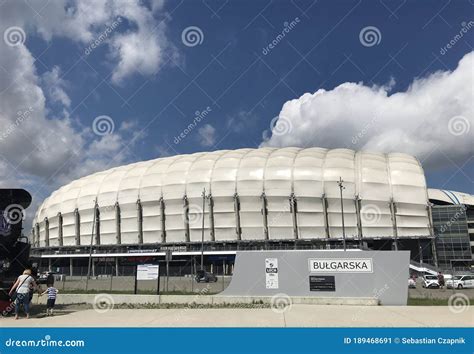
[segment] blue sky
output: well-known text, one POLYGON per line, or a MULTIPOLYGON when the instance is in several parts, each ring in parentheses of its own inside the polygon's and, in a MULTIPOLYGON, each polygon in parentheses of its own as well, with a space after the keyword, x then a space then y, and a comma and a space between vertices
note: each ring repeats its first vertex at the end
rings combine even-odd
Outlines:
MULTIPOLYGON (((51 9, 38 4, 7 1, 0 5, 2 33, 13 26, 21 28, 26 36, 22 45, 0 47, 8 57, 0 62, 5 79, 0 97, 18 97, 18 92, 32 90, 45 101, 31 115, 41 114, 41 124, 24 133, 32 143, 31 150, 43 150, 43 155, 30 159, 30 151, 19 152, 20 138, 9 136, 0 143, 9 144, 1 154, 3 180, 18 184, 32 191, 36 199, 42 199, 61 184, 85 174, 119 164, 170 155, 210 150, 286 145, 361 148, 379 147, 383 152, 402 151, 417 155, 424 164, 429 186, 473 193, 472 58, 463 66, 472 69, 448 77, 472 51, 474 30, 469 24, 472 19, 473 4, 468 1, 194 1, 139 2, 131 9, 119 2, 83 9, 81 17, 73 2, 54 2, 51 9), (374 110, 383 109, 386 101, 390 111, 405 105, 416 106, 409 119, 399 119, 400 132, 411 134, 403 145, 404 138, 390 136, 390 124, 398 125, 397 118, 382 112, 378 119, 357 123, 358 109, 346 108, 337 88, 345 83, 355 83, 346 90, 355 90, 371 102, 370 95, 407 93, 400 103, 388 102, 385 97, 374 110), (323 88, 325 93, 298 114, 290 107, 282 111, 284 104, 307 93, 311 95, 323 88), (284 112, 293 128, 285 137, 271 137, 277 117, 284 112), (452 92, 462 92, 450 101, 449 94, 433 99, 432 107, 418 107, 420 102, 430 101, 430 93, 445 85, 453 85, 452 92), (108 136, 94 134, 94 120, 103 115, 110 117, 113 127, 108 136), (98 46, 86 54, 88 46, 119 18, 120 22, 98 46), (207 115, 176 144, 176 138, 207 108, 207 115), (458 118, 462 131, 454 134, 445 133, 453 118, 458 118), (360 36, 363 29, 372 30, 376 42, 364 43, 360 36), (197 42, 185 43, 183 32, 195 31, 197 42), (442 110, 436 104, 450 107, 432 120, 427 112, 442 110), (45 127, 49 138, 36 142, 36 135, 45 127), (333 99, 338 116, 323 109, 333 99), (23 82, 28 89, 15 91, 14 83, 23 82), (424 90, 409 90, 415 79, 424 90), (461 31, 462 35, 449 49, 445 48, 461 31), (136 41, 144 42, 145 37, 152 47, 137 45, 136 41), (19 80, 14 75, 21 62, 21 72, 19 80), (413 127, 418 111, 420 123, 413 127), (57 154, 50 162, 44 156, 57 154), (443 126, 442 130, 431 131, 434 126, 443 126), (66 154, 59 154, 57 150, 69 150, 66 154), (276 39, 284 31, 284 38, 276 39)), ((23 110, 30 105, 25 101, 10 112, 23 110)))

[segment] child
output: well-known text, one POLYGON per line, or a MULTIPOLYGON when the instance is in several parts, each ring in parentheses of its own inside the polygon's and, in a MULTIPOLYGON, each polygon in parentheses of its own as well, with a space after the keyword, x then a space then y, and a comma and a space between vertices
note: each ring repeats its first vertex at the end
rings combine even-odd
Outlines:
POLYGON ((58 291, 53 285, 54 284, 48 284, 48 288, 40 295, 48 294, 47 305, 47 309, 46 313, 48 317, 50 314, 52 317, 56 298, 58 291))

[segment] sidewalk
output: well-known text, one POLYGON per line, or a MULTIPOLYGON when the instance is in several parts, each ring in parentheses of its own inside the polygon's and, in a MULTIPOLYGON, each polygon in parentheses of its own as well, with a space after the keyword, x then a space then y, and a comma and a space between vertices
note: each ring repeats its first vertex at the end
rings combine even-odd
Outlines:
POLYGON ((102 313, 92 309, 63 312, 59 311, 54 317, 44 317, 40 315, 28 320, 22 318, 15 321, 13 317, 1 319, 0 326, 5 327, 370 327, 472 327, 474 323, 474 306, 466 307, 461 313, 454 313, 446 306, 356 306, 319 305, 294 305, 281 314, 269 309, 142 309, 138 310, 126 309, 109 310, 102 313))

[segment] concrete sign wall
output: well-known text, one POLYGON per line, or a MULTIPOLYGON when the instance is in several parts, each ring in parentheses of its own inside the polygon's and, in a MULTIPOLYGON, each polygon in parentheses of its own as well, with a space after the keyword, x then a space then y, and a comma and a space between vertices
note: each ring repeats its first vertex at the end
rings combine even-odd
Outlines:
POLYGON ((282 293, 291 296, 334 297, 373 297, 378 299, 382 305, 406 305, 408 293, 409 261, 409 251, 370 251, 350 250, 346 251, 338 250, 296 250, 292 251, 238 251, 236 257, 233 277, 231 283, 221 295, 246 296, 271 296, 282 293))

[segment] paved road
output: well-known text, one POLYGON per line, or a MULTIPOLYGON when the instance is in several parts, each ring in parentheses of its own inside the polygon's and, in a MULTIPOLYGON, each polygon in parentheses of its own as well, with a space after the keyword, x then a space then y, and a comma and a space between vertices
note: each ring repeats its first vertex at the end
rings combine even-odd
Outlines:
POLYGON ((81 327, 85 326, 92 327, 208 327, 363 327, 371 326, 388 327, 472 327, 474 323, 474 306, 465 307, 461 313, 454 313, 446 306, 373 306, 301 305, 294 305, 283 313, 279 313, 269 308, 265 309, 142 309, 138 310, 118 309, 110 310, 104 313, 99 313, 92 309, 72 311, 57 311, 57 315, 50 317, 37 316, 29 320, 8 318, 0 320, 1 326, 10 327, 56 327, 81 327))

